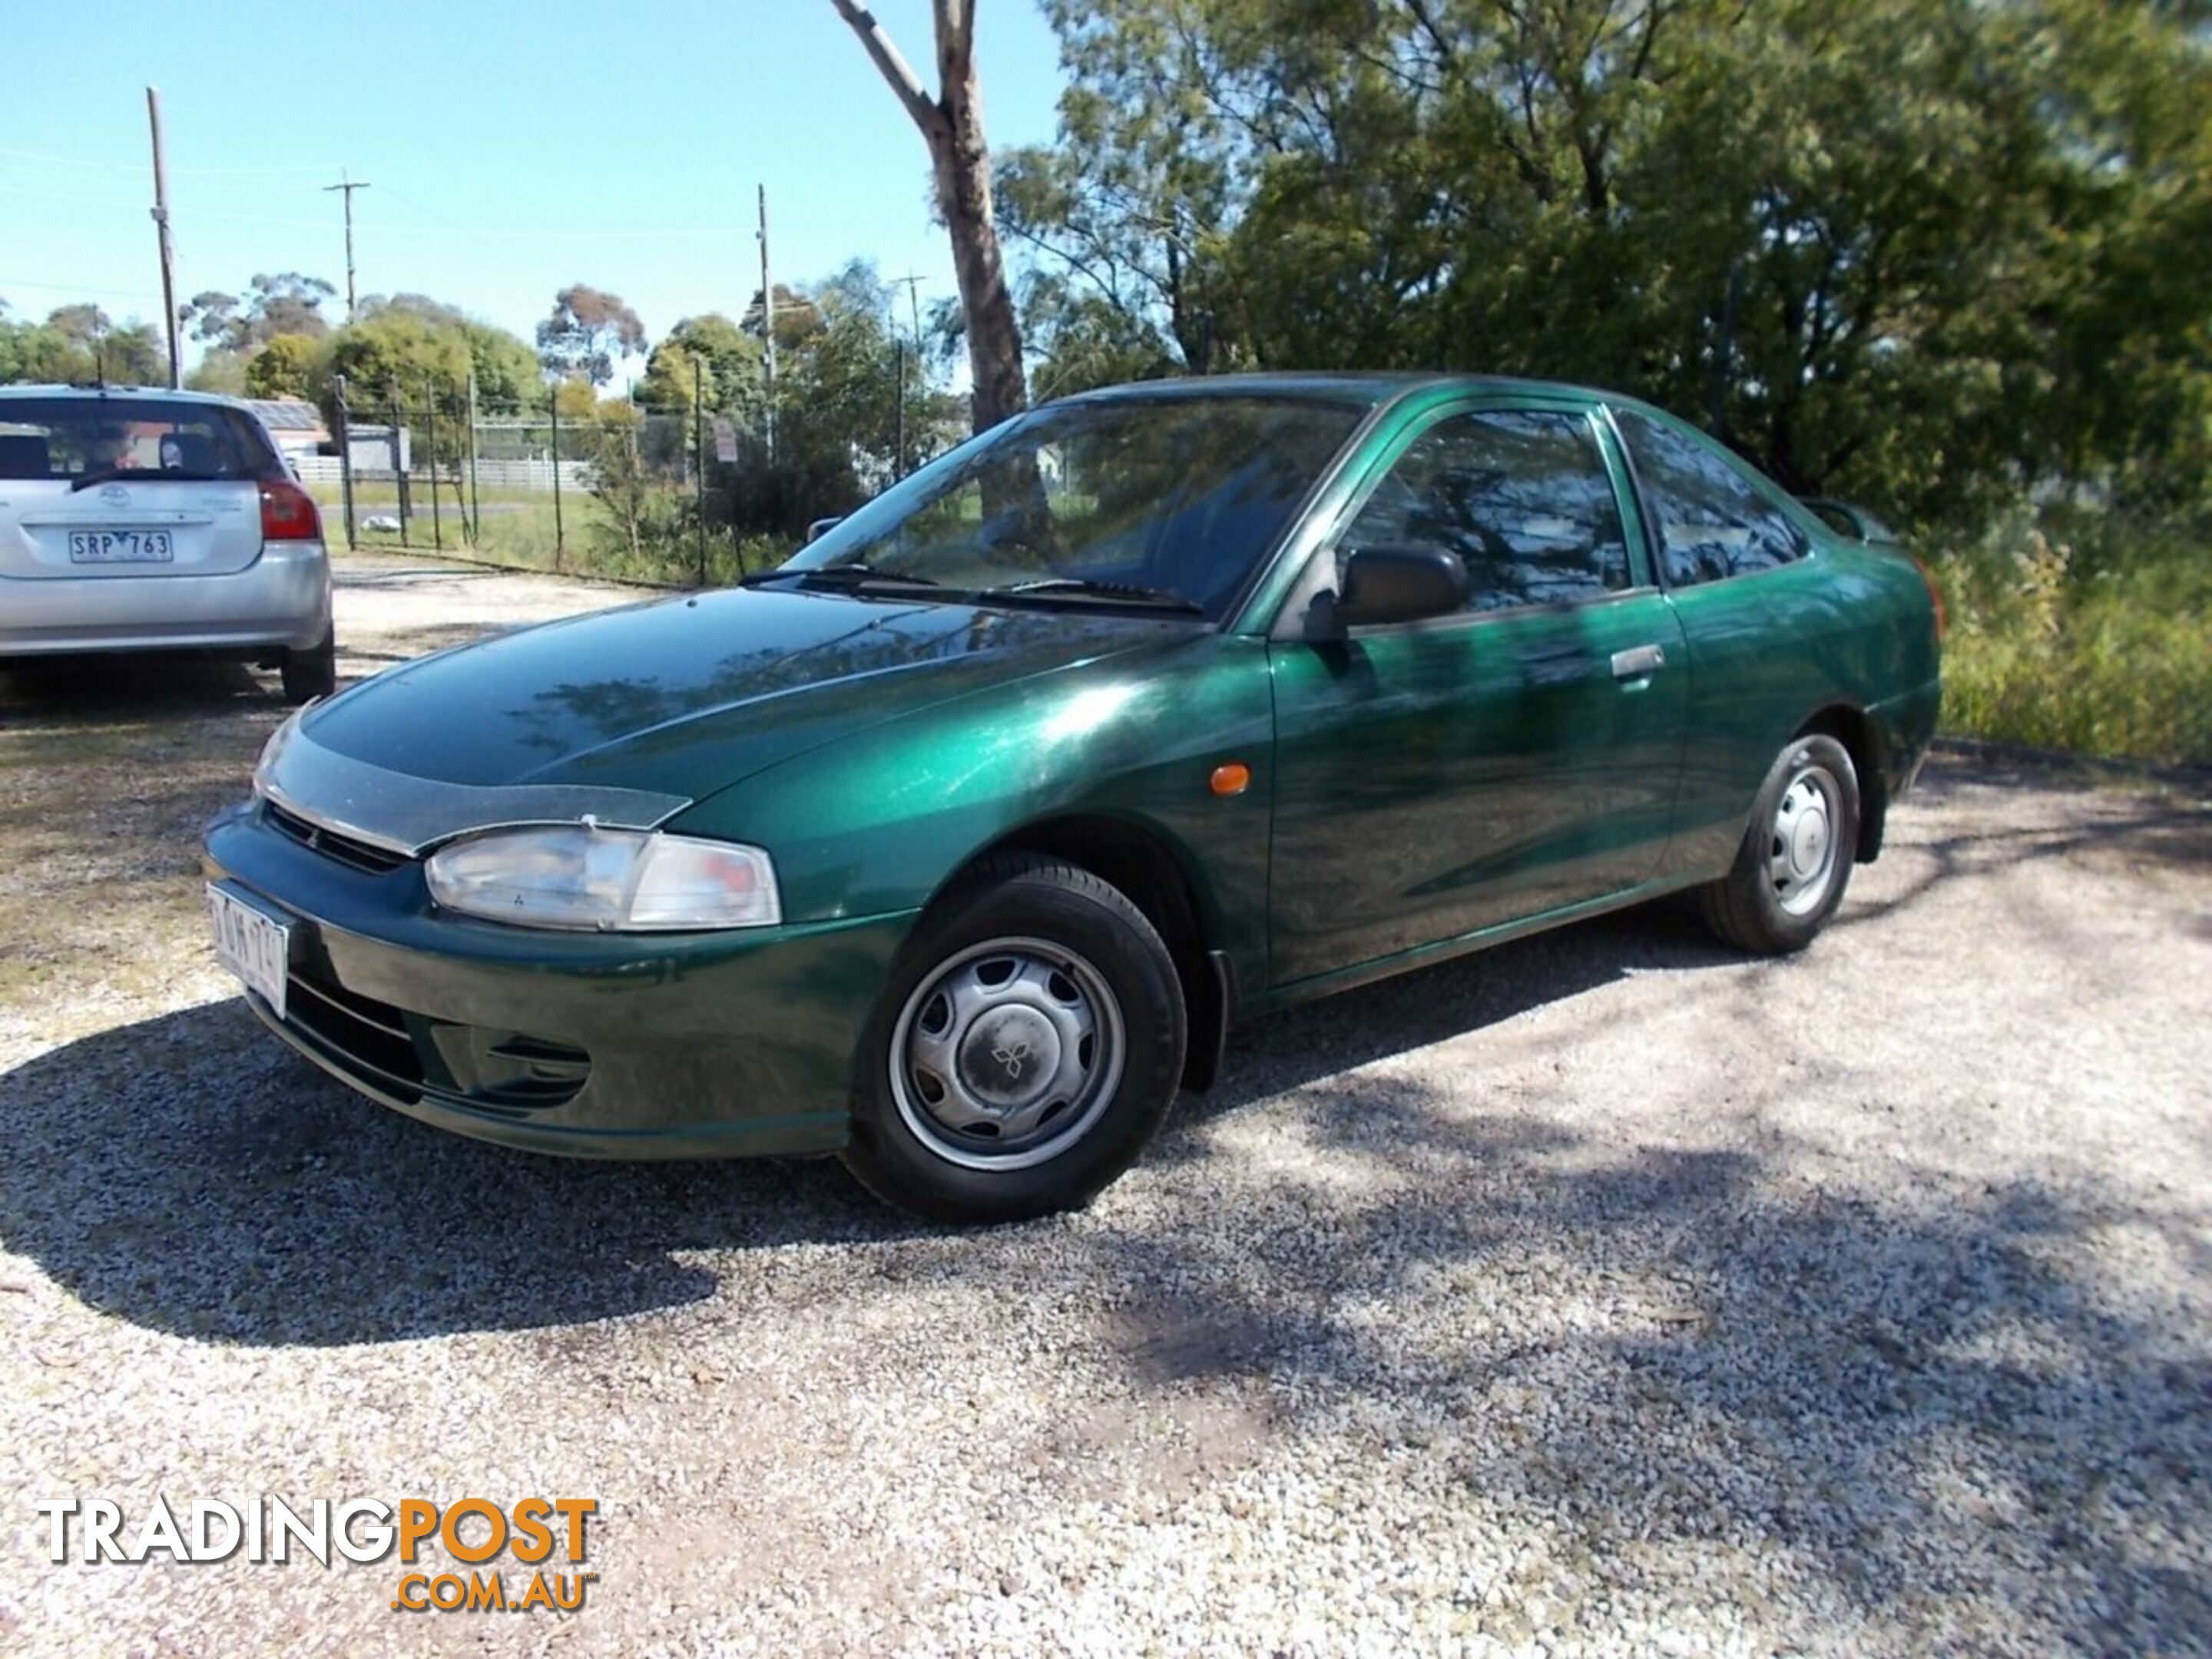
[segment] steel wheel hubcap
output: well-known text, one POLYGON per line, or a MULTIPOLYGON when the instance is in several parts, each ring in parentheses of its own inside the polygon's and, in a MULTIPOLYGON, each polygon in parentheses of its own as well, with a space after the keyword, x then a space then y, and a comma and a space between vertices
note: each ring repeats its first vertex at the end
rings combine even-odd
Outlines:
POLYGON ((1078 952, 1035 938, 1007 938, 967 947, 927 975, 906 1000, 891 1036, 890 1079, 894 1102, 908 1129, 935 1154, 964 1168, 997 1170, 1029 1168, 1063 1152, 1086 1132, 1111 1100, 1121 1079, 1124 1047, 1119 1005, 1097 968, 1078 952))
POLYGON ((1784 912, 1802 916, 1817 908, 1832 884, 1837 862, 1836 827, 1839 816, 1840 788, 1832 773, 1816 765, 1793 776, 1778 805, 1770 836, 1769 869, 1773 890, 1784 912))

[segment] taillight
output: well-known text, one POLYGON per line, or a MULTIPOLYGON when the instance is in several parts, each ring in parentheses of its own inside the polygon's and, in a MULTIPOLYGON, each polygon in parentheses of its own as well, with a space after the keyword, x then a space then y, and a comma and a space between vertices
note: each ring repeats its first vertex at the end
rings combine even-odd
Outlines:
POLYGON ((319 509, 312 496, 299 485, 288 480, 264 481, 260 489, 262 532, 264 541, 321 539, 322 532, 319 509))
POLYGON ((1929 565, 1914 555, 1911 560, 1921 574, 1932 605, 1936 638, 1940 645, 1945 639, 1948 623, 1946 607, 1942 591, 1929 565))

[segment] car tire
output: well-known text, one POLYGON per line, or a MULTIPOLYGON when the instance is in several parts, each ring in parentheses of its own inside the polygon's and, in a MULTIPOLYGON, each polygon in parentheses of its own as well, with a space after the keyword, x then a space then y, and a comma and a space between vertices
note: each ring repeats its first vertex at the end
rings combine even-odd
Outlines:
POLYGON ((1850 879, 1857 840, 1861 805, 1856 769, 1845 747, 1831 737, 1814 733, 1794 739, 1778 757, 1761 788, 1729 874, 1698 891, 1705 924, 1724 942, 1758 954, 1785 954, 1802 949, 1818 934, 1840 903, 1850 879))
POLYGON ((962 1224, 1013 1222, 1083 1206, 1134 1162, 1163 1121, 1179 1085, 1188 1030, 1180 982, 1166 945, 1146 915, 1120 890, 1089 871, 1036 854, 1006 854, 983 860, 926 914, 900 957, 863 1040, 846 1164, 866 1188, 890 1204, 928 1219, 962 1224))
POLYGON ((287 701, 296 705, 335 693, 336 683, 334 632, 327 633, 319 645, 304 651, 295 648, 285 651, 281 664, 283 691, 287 701))

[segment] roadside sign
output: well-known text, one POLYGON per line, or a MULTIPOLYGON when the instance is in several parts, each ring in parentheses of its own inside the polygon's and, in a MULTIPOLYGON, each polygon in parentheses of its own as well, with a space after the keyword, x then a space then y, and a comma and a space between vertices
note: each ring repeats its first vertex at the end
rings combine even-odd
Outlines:
POLYGON ((738 439, 734 424, 729 417, 717 416, 713 420, 716 459, 723 464, 735 464, 738 459, 738 439))

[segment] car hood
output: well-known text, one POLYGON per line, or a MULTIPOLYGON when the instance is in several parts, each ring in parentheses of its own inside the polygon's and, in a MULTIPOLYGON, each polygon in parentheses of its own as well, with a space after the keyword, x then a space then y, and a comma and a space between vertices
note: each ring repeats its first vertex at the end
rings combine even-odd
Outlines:
POLYGON ((1188 633, 1188 621, 1062 609, 1003 611, 957 603, 917 604, 803 591, 737 589, 600 612, 507 633, 401 665, 308 711, 299 731, 317 749, 380 772, 477 790, 548 786, 647 793, 694 800, 806 749, 959 696, 1188 633))

